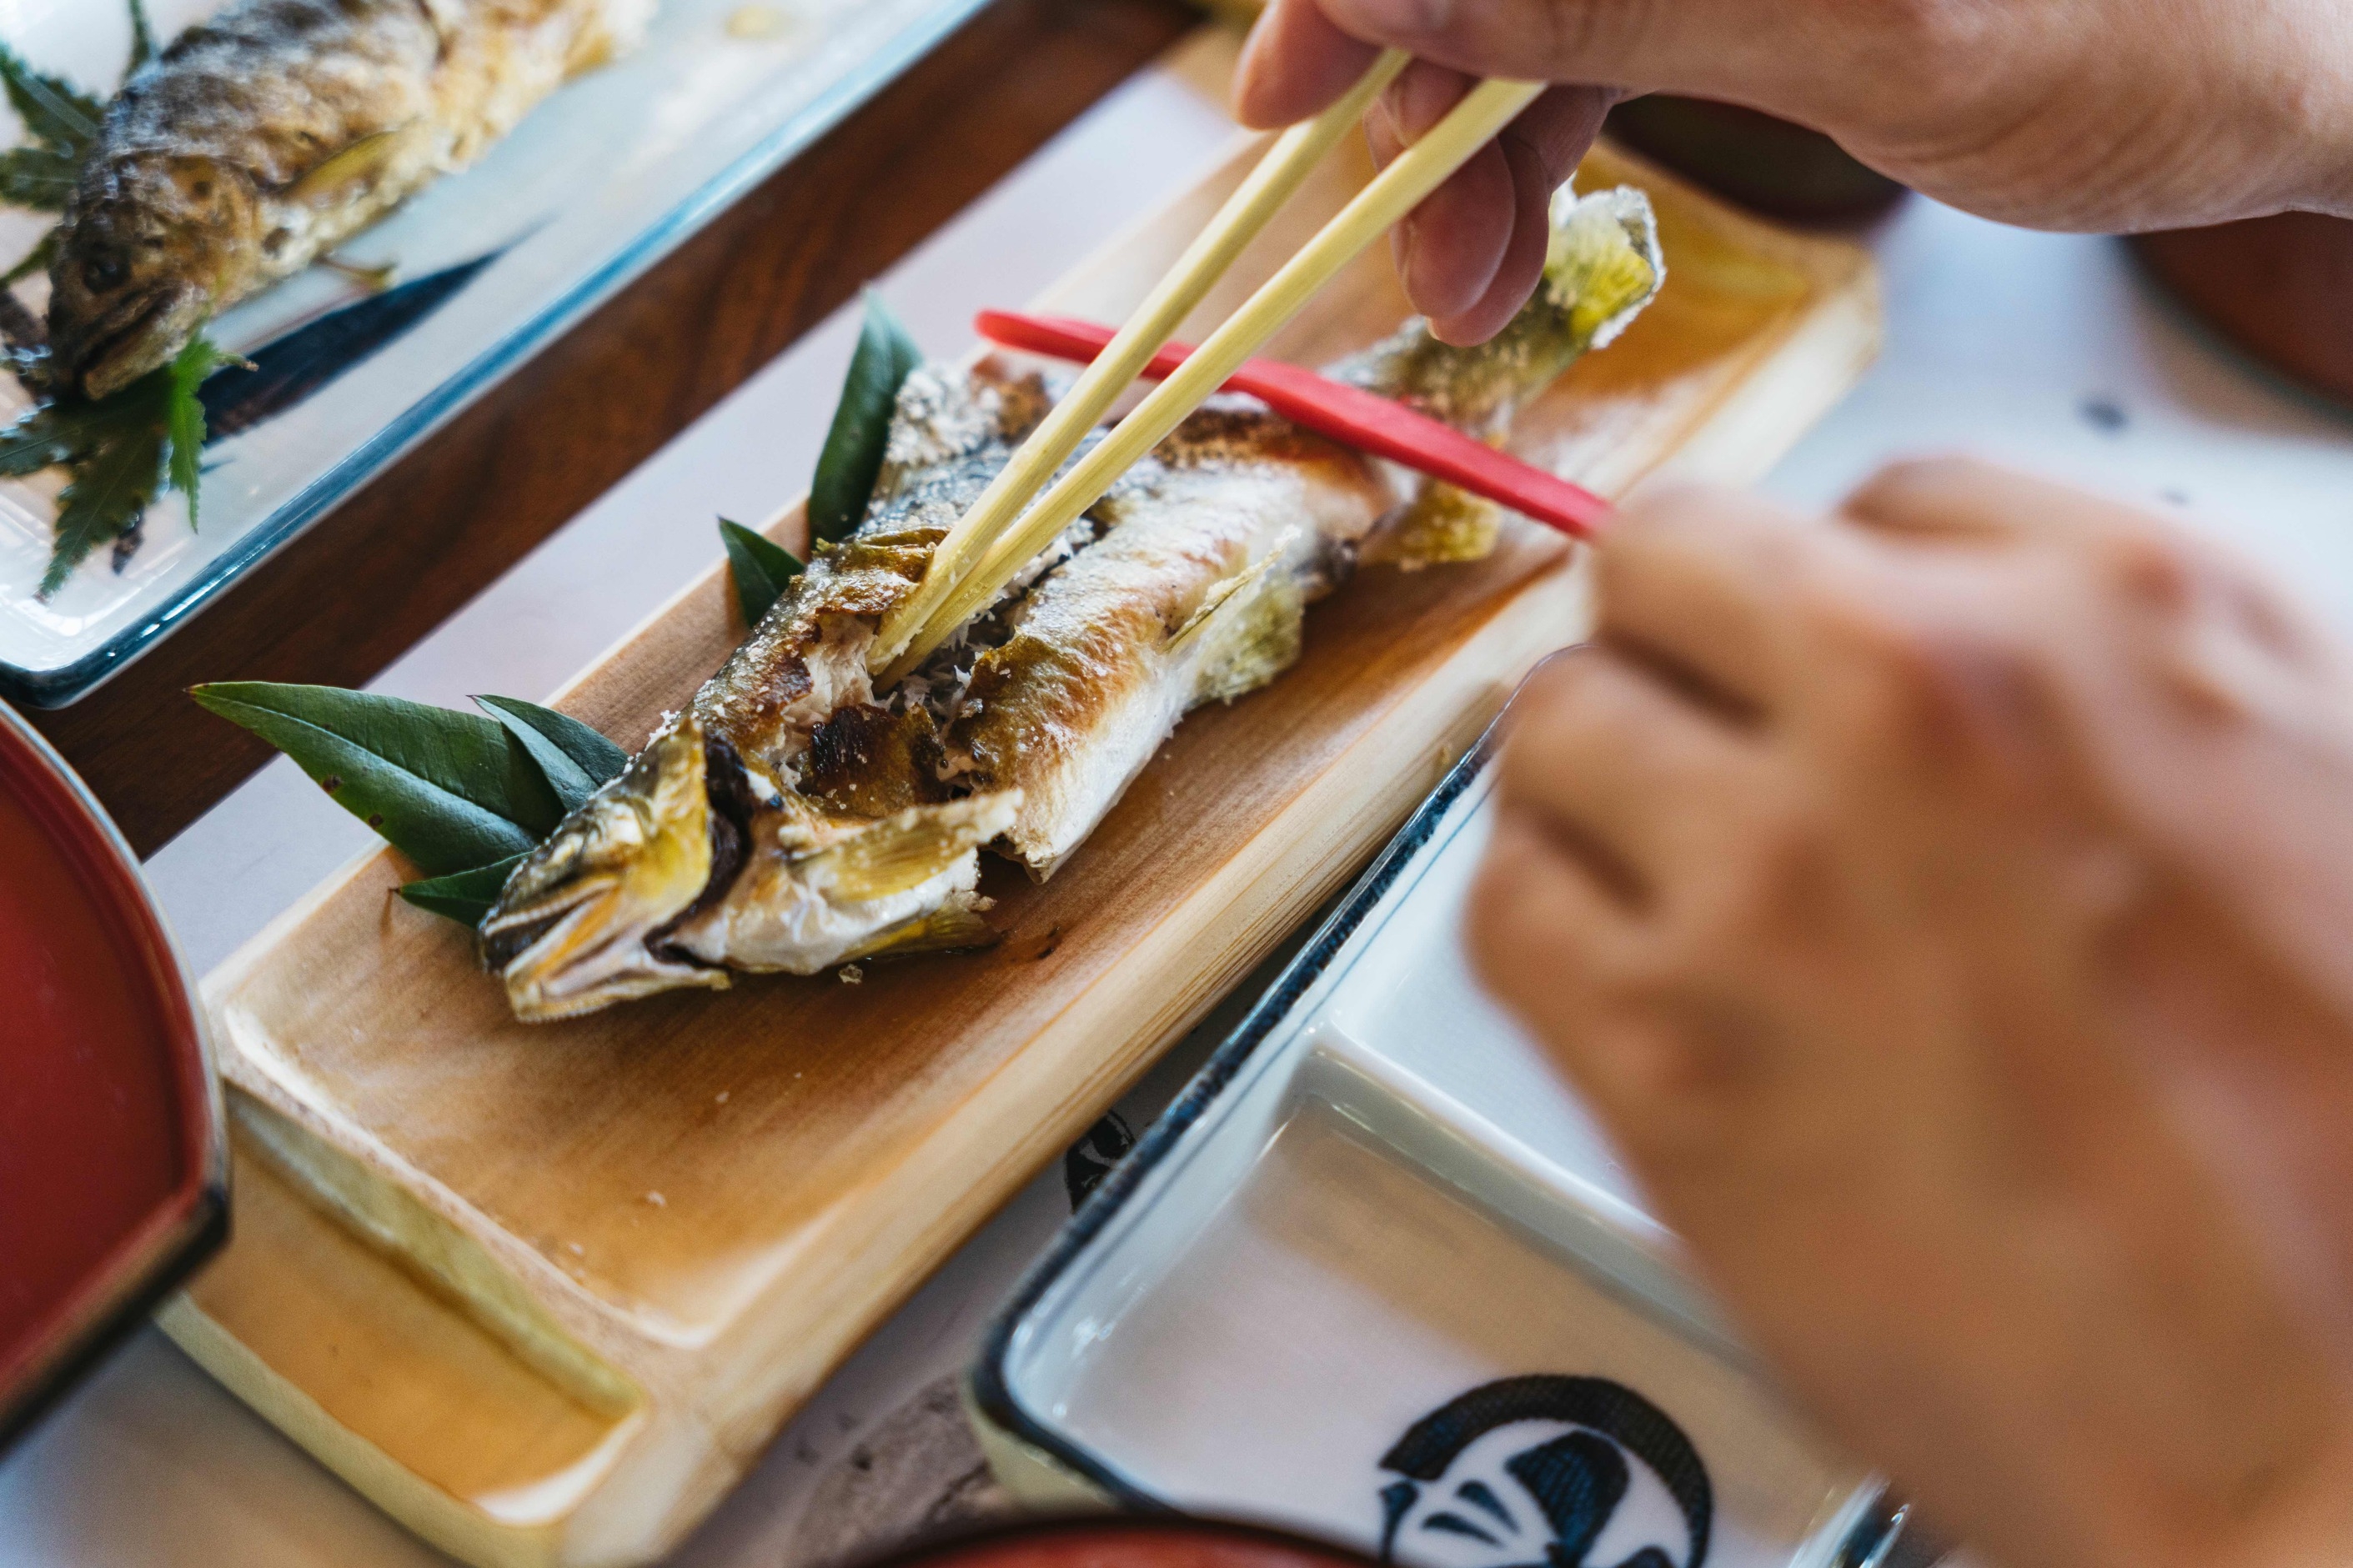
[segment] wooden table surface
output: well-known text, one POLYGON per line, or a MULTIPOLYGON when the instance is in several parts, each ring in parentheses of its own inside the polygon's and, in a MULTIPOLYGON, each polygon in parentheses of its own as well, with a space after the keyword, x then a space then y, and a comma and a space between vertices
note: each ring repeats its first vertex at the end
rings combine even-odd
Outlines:
POLYGON ((1199 19, 1181 0, 997 0, 913 69, 453 421, 201 611, 195 619, 98 690, 68 709, 28 715, 87 780, 143 858, 248 778, 272 754, 258 739, 197 709, 184 690, 206 679, 267 679, 360 686, 523 555, 1199 19))

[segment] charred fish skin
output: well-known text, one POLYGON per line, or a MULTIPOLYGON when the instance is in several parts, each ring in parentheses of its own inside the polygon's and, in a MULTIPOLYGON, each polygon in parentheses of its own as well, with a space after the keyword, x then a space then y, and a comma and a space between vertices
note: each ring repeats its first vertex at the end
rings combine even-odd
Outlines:
MULTIPOLYGON (((1493 507, 1304 433, 1256 404, 1218 398, 1187 419, 1103 506, 1103 537, 1044 581, 1019 606, 1013 637, 978 658, 944 743, 952 767, 971 786, 1021 791, 1019 816, 997 847, 1045 879, 1087 837, 1192 707, 1239 697, 1274 679, 1300 655, 1305 605, 1332 589, 1371 543, 1398 539, 1433 555, 1433 530, 1454 525, 1465 500, 1477 536, 1452 538, 1453 558, 1487 552, 1501 518, 1493 507)), ((1556 200, 1546 278, 1535 297, 1494 340, 1470 349, 1439 342, 1419 319, 1335 373, 1483 436, 1500 437, 1518 405, 1548 386, 1581 354, 1615 336, 1652 299, 1663 276, 1650 205, 1639 191, 1620 189, 1556 200)))
POLYGON ((683 711, 666 719, 626 772, 577 808, 513 874, 480 929, 484 963, 501 975, 517 1018, 549 1022, 679 986, 725 987, 729 969, 809 973, 863 956, 979 945, 989 940, 976 890, 978 846, 1005 831, 1019 796, 1001 791, 950 801, 930 752, 881 741, 931 722, 928 712, 892 711, 874 700, 863 652, 885 613, 913 590, 939 540, 1051 404, 1042 379, 1007 377, 987 363, 970 372, 922 368, 902 388, 882 477, 864 523, 847 540, 823 549, 683 711))
POLYGON ((1190 416, 1103 505, 1103 537, 1057 570, 1021 605, 1013 636, 977 658, 944 743, 952 763, 973 787, 1019 790, 1023 805, 997 846, 1042 879, 1060 866, 1121 795, 1187 711, 1203 700, 1235 698, 1272 679, 1299 657, 1305 604, 1345 576, 1356 545, 1395 501, 1384 479, 1362 455, 1298 428, 1258 407, 1219 398, 1190 416))
POLYGON ((50 333, 59 386, 100 397, 171 359, 212 315, 309 264, 439 176, 469 164, 571 75, 631 47, 643 34, 658 0, 235 0, 209 21, 186 31, 127 84, 111 104, 61 221, 51 273, 50 333))

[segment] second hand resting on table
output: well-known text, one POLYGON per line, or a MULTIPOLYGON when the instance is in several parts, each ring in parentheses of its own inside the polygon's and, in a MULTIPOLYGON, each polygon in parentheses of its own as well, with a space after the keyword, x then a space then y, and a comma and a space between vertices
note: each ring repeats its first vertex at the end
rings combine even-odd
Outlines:
MULTIPOLYGON (((1483 974, 1576 1079, 1748 1332, 1831 1428, 2005 1568, 2353 1561, 2353 670, 2250 573, 2144 513, 1967 461, 1896 468, 1822 520, 1722 491, 1684 489, 1627 507, 1598 552, 1601 619, 1593 646, 1555 659, 1524 693, 1502 767, 1498 838, 1473 900, 1471 940, 1483 974)), ((1241 111, 1278 122, 1328 102, 1384 44, 1421 56, 1369 117, 1377 158, 1433 124, 1477 74, 1561 82, 1399 231, 1400 273, 1443 336, 1474 342, 1511 315, 1536 276, 1544 195, 1573 167, 1613 98, 1656 88, 1731 99, 1823 129, 1880 170, 1981 215, 2052 228, 2187 226, 2294 207, 2353 213, 2353 21, 2324 0, 1274 0, 1244 59, 1241 111)))

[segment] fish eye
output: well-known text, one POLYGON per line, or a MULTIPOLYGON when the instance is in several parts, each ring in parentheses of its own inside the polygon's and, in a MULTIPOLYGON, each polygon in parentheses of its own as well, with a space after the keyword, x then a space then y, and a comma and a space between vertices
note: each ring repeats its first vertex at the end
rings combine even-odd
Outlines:
POLYGON ((110 248, 96 251, 86 258, 82 265, 82 275, 85 285, 93 291, 102 291, 118 287, 126 280, 130 270, 128 261, 119 250, 110 248))

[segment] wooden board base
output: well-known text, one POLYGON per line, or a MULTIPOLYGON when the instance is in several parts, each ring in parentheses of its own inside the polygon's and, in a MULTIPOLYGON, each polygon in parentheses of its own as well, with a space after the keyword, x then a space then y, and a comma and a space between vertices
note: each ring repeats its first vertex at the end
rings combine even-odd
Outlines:
MULTIPOLYGON (((516 1025, 459 931, 391 897, 405 870, 388 852, 364 857, 281 918, 207 981, 234 1103, 238 1173, 236 1245, 166 1317, 166 1327, 205 1365, 368 1495, 442 1548, 477 1564, 642 1563, 677 1542, 859 1340, 1294 924, 1351 876, 1482 728, 1528 667, 1582 626, 1582 576, 1556 538, 1515 522, 1490 561, 1412 574, 1372 568, 1311 615, 1304 661, 1269 690, 1190 717, 1066 870, 1042 888, 999 866, 986 874, 1004 942, 990 952, 871 965, 864 979, 746 979, 727 994, 683 993, 554 1026, 516 1025)), ((1878 343, 1876 283, 1860 250, 1770 229, 1605 149, 1582 182, 1641 184, 1659 205, 1671 278, 1659 303, 1612 349, 1581 364, 1523 421, 1519 449, 1609 493, 1662 469, 1740 480, 1761 473, 1858 375, 1878 343)), ((717 566, 562 694, 561 705, 629 745, 688 697, 740 634, 717 566)), ((1043 307, 1117 321, 1247 168, 1243 154, 1052 290, 1043 307)), ((1314 363, 1385 334, 1407 313, 1383 255, 1344 276, 1274 347, 1314 363)), ((1248 257, 1188 332, 1219 317, 1368 175, 1355 153, 1330 169, 1248 257)), ((771 530, 797 545, 797 512, 771 530)))

